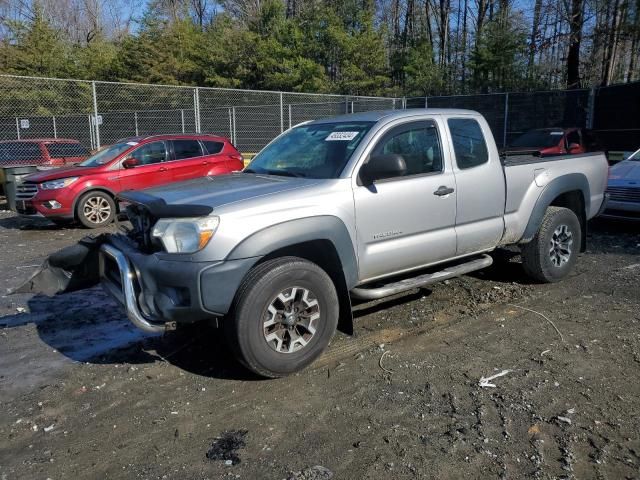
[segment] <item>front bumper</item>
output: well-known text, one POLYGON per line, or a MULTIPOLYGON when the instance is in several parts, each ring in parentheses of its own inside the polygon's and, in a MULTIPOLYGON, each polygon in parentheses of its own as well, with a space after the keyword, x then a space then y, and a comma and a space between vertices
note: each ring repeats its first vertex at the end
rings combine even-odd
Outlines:
POLYGON ((167 254, 143 254, 130 247, 124 242, 114 237, 100 247, 99 262, 100 280, 105 290, 123 305, 130 321, 143 330, 150 332, 160 332, 174 328, 179 323, 192 323, 197 321, 220 317, 227 313, 240 283, 257 258, 242 259, 230 261, 208 262, 195 262, 183 259, 177 260, 166 260, 167 254))

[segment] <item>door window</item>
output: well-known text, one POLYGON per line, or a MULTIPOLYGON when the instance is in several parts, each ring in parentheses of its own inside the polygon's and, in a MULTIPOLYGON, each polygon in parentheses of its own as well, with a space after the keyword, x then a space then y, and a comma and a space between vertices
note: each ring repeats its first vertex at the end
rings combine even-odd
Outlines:
POLYGON ((131 155, 131 157, 137 159, 140 163, 140 165, 147 165, 165 161, 167 156, 165 142, 159 141, 146 144, 134 151, 131 155))
POLYGON ((202 152, 200 144, 197 140, 174 140, 173 142, 175 159, 177 160, 190 158, 202 156, 202 152))
POLYGON ((381 141, 375 149, 375 154, 399 154, 404 158, 407 169, 406 176, 441 172, 443 167, 442 152, 436 126, 431 122, 417 122, 409 125, 402 125, 391 130, 381 141))
POLYGON ((212 141, 202 141, 203 144, 207 154, 212 155, 217 154, 221 152, 224 146, 224 143, 220 142, 212 141))
POLYGON ((448 125, 450 130, 458 168, 463 169, 473 168, 488 162, 488 152, 481 127, 475 119, 448 119, 448 125))
POLYGON ((576 144, 580 145, 580 136, 578 131, 576 130, 569 132, 567 135, 567 150, 571 145, 572 144, 576 144))

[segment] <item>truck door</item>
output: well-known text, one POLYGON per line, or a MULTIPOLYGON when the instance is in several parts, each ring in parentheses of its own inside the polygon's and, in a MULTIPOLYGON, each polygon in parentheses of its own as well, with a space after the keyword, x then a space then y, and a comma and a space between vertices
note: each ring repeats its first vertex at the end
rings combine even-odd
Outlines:
POLYGON ((456 213, 456 185, 447 154, 443 151, 441 135, 436 120, 423 120, 405 123, 390 129, 375 145, 371 154, 401 154, 405 160, 407 171, 405 176, 375 181, 372 185, 355 185, 354 192, 360 280, 368 280, 434 263, 454 256, 456 249, 455 219, 456 213))
POLYGON ((451 139, 450 143, 454 159, 453 166, 457 188, 456 207, 457 256, 469 254, 494 248, 502 237, 504 229, 505 183, 504 174, 497 149, 493 140, 487 143, 486 138, 491 138, 492 133, 488 125, 484 120, 480 123, 473 116, 464 118, 449 118, 447 122, 451 139))

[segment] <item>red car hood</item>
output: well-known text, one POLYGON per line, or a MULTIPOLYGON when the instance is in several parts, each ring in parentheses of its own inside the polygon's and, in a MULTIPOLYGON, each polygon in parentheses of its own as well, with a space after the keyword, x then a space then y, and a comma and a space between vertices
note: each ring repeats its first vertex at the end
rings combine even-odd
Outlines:
POLYGON ((69 167, 64 167, 40 171, 25 177, 24 181, 36 183, 40 183, 57 179, 71 177, 80 177, 102 172, 104 171, 104 166, 94 167, 85 167, 71 166, 69 167))

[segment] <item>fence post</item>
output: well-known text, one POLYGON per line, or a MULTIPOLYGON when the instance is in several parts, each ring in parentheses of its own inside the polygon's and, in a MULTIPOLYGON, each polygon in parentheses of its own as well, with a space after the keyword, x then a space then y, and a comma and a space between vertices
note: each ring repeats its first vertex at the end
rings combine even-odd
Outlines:
POLYGON ((54 138, 57 138, 57 131, 56 120, 55 116, 52 116, 52 120, 53 132, 54 138))
POLYGON ((503 135, 503 148, 505 148, 507 143, 507 139, 508 119, 508 111, 509 97, 509 93, 506 93, 505 96, 504 120, 503 135))
POLYGON ((90 142, 91 146, 91 150, 95 150, 95 141, 94 137, 93 128, 92 116, 88 115, 89 135, 90 142))
POLYGON ((402 109, 406 109, 406 97, 403 96, 402 99, 402 109))
POLYGON ((98 108, 97 103, 96 86, 96 82, 92 80, 93 107, 94 109, 94 120, 93 118, 94 126, 94 130, 96 143, 96 147, 98 150, 101 146, 100 135, 100 131, 98 121, 98 108))
POLYGON ((20 125, 18 117, 16 117, 16 125, 17 139, 20 140, 20 125))
POLYGON ((289 118, 288 119, 289 129, 293 128, 292 127, 292 106, 290 103, 288 106, 288 114, 289 118))
POLYGON ((587 112, 586 125, 585 125, 587 129, 593 129, 594 122, 595 104, 596 92, 596 88, 592 87, 589 92, 587 112))
POLYGON ((195 86, 194 93, 194 115, 195 129, 196 133, 201 133, 200 119, 199 96, 199 88, 195 86))
POLYGON ((235 111, 236 113, 236 106, 232 107, 232 143, 237 147, 236 124, 236 116, 235 111))
POLYGON ((233 144, 234 143, 233 136, 232 115, 232 109, 228 107, 229 128, 229 132, 230 140, 233 144))
POLYGON ((283 102, 283 93, 281 92, 279 93, 280 109, 280 125, 281 133, 284 132, 284 121, 283 102))
POLYGON ((182 133, 185 133, 185 122, 184 113, 184 109, 181 109, 181 123, 182 133))
POLYGON ((345 114, 348 114, 349 112, 349 97, 347 96, 345 96, 345 114))
POLYGON ((428 98, 426 94, 425 96, 425 102, 424 106, 426 110, 428 107, 428 98))
POLYGON ((354 101, 351 101, 351 112, 353 115, 354 111, 354 101))
POLYGON ((138 111, 134 112, 134 119, 135 131, 135 135, 137 136, 139 135, 138 122, 138 116, 137 112, 138 111))

